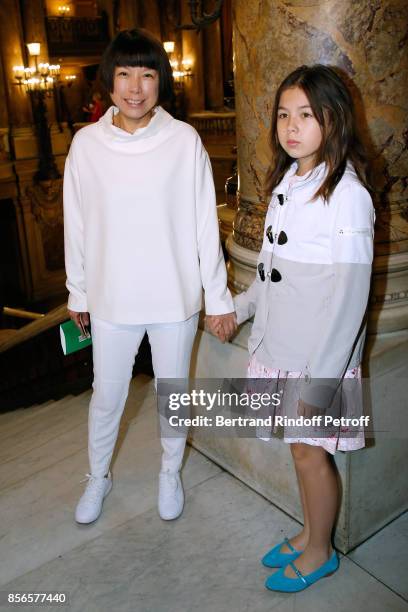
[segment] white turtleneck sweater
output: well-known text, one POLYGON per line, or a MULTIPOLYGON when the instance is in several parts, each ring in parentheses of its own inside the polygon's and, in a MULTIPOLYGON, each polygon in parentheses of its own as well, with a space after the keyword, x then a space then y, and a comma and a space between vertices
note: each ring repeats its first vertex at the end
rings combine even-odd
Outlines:
POLYGON ((208 156, 197 133, 190 125, 174 119, 159 106, 147 126, 130 134, 112 125, 112 118, 117 109, 112 106, 98 122, 80 130, 74 137, 65 166, 64 191, 65 261, 69 294, 68 307, 77 312, 88 312, 95 317, 115 323, 140 324, 183 321, 199 311, 202 305, 202 291, 203 287, 206 314, 223 314, 234 310, 231 296, 226 286, 226 271, 220 243, 213 179, 208 156))

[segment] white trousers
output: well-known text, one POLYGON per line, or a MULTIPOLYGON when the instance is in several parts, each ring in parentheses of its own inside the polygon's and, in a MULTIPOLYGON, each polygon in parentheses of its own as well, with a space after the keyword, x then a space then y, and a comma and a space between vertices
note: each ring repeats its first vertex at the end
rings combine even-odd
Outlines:
MULTIPOLYGON (((140 325, 121 325, 111 323, 92 317, 92 333, 94 370, 93 393, 89 407, 88 436, 88 445, 90 472, 93 476, 100 477, 108 472, 119 429, 120 421, 128 394, 134 361, 145 332, 147 332, 151 348, 153 368, 156 378, 188 378, 192 348, 198 325, 198 313, 187 320, 180 322, 140 325)), ((161 469, 170 472, 176 472, 180 469, 185 449, 186 437, 162 437, 161 442, 163 451, 161 469)))

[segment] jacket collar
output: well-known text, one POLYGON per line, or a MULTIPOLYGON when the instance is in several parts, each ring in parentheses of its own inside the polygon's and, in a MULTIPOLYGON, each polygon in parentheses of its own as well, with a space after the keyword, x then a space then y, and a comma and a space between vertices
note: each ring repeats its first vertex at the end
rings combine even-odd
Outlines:
POLYGON ((153 116, 147 126, 138 129, 132 134, 113 125, 113 116, 117 114, 120 110, 115 106, 111 106, 99 120, 105 132, 114 140, 128 142, 134 142, 154 136, 173 120, 172 116, 160 106, 156 107, 153 112, 153 116))
MULTIPOLYGON (((316 184, 321 184, 326 175, 327 169, 326 163, 322 162, 305 175, 299 178, 293 186, 293 190, 305 187, 305 186, 315 188, 316 184)), ((289 187, 289 180, 296 174, 297 168, 297 162, 293 162, 285 174, 281 182, 274 188, 273 193, 282 193, 282 191, 287 191, 289 187)), ((348 160, 346 167, 345 174, 356 176, 356 174, 353 166, 348 160)))

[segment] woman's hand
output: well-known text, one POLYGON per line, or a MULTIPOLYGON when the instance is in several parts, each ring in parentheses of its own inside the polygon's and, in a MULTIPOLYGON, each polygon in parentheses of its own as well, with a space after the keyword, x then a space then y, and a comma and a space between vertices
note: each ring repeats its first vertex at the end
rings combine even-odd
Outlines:
POLYGON ((206 315, 205 320, 206 324, 208 328, 211 333, 219 338, 222 343, 226 342, 233 334, 237 328, 237 320, 235 311, 230 313, 217 315, 206 315))
POLYGON ((71 320, 75 323, 79 330, 83 333, 84 331, 84 327, 89 326, 90 321, 89 314, 88 312, 78 312, 68 309, 68 313, 71 320))

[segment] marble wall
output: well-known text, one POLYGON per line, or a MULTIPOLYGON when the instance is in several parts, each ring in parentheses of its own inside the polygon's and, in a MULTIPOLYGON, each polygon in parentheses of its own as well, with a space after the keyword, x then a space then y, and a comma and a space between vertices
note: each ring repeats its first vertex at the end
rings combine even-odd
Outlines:
POLYGON ((270 162, 269 132, 274 93, 281 80, 300 64, 322 63, 339 66, 351 77, 362 131, 373 161, 377 215, 376 246, 377 257, 374 266, 374 286, 371 310, 371 330, 387 332, 408 327, 408 274, 407 132, 408 101, 407 6, 406 0, 256 0, 236 0, 234 4, 234 48, 240 205, 236 220, 233 240, 237 245, 254 251, 259 250, 266 207, 262 191, 265 173, 270 162))
POLYGON ((324 63, 339 66, 351 76, 361 95, 364 108, 360 110, 368 137, 376 149, 377 189, 390 194, 393 202, 402 200, 405 186, 408 158, 406 137, 408 102, 408 80, 404 77, 408 66, 407 43, 407 5, 405 0, 366 0, 359 2, 352 0, 260 0, 249 3, 244 0, 236 0, 234 7, 235 72, 237 83, 237 110, 241 119, 239 130, 241 191, 244 196, 259 197, 262 180, 269 161, 268 133, 274 93, 281 80, 292 70, 302 64, 324 63))

